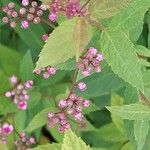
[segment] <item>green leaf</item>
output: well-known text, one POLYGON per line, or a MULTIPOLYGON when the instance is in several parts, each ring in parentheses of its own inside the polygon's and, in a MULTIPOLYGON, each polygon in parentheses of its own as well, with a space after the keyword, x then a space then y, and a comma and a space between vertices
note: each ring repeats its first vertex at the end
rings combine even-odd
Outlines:
POLYGON ((15 127, 15 128, 19 133, 23 131, 25 127, 27 116, 27 115, 26 111, 18 111, 14 116, 14 121, 16 126, 15 127))
POLYGON ((147 61, 149 60, 144 59, 140 59, 139 61, 141 65, 146 67, 150 67, 150 62, 147 61))
POLYGON ((61 150, 61 144, 51 143, 53 144, 41 145, 40 146, 30 149, 33 150, 52 150, 50 149, 55 150, 61 150))
POLYGON ((120 141, 124 141, 126 138, 126 136, 120 132, 119 131, 113 123, 110 123, 104 126, 99 129, 98 133, 103 140, 111 142, 116 142, 116 143, 120 141), (104 136, 107 135, 109 136, 104 136), (115 136, 116 135, 118 136, 115 136))
POLYGON ((150 57, 150 50, 145 47, 141 45, 137 45, 136 47, 135 45, 136 51, 137 53, 142 56, 149 57, 150 57))
MULTIPOLYGON (((65 21, 53 31, 53 32, 50 36, 47 42, 44 46, 41 53, 40 53, 38 62, 37 63, 37 67, 35 68, 42 68, 51 65, 56 65, 64 62, 71 58, 73 58, 78 52, 79 54, 79 48, 82 52, 86 46, 88 43, 89 42, 85 39, 87 35, 83 35, 87 32, 81 33, 81 28, 82 29, 87 27, 85 25, 85 23, 82 27, 82 23, 79 25, 77 24, 78 22, 77 18, 75 18, 70 20, 65 21), (75 34, 77 31, 78 35, 77 33, 75 37, 75 34), (78 30, 80 30, 78 33, 77 30, 78 30), (79 39, 81 40, 78 40, 79 39)), ((85 30, 87 29, 83 29, 85 30)), ((89 37, 88 39, 90 39, 89 37)))
POLYGON ((47 108, 38 113, 29 124, 26 128, 25 131, 30 132, 40 127, 41 127, 47 123, 47 114, 50 110, 51 112, 51 107, 49 108, 47 108))
POLYGON ((20 75, 23 80, 24 81, 29 80, 34 78, 33 70, 34 68, 34 64, 33 63, 31 54, 29 50, 28 50, 24 56, 21 62, 20 67, 20 75))
POLYGON ((93 112, 99 110, 101 109, 97 106, 97 105, 92 102, 90 102, 90 106, 87 108, 83 109, 83 113, 86 114, 90 114, 88 113, 93 112))
MULTIPOLYGON (((135 87, 134 89, 131 85, 127 84, 126 87, 126 88, 124 92, 124 104, 128 104, 135 103, 139 101, 139 97, 138 92, 135 87)), ((132 120, 124 120, 124 125, 126 132, 127 135, 130 141, 135 144, 134 128, 134 121, 132 120)))
POLYGON ((38 25, 36 27, 33 23, 33 25, 31 24, 29 28, 25 30, 23 30, 19 27, 21 26, 17 26, 15 29, 15 30, 18 34, 21 39, 31 48, 33 48, 38 52, 37 50, 41 49, 43 44, 42 39, 41 41, 41 37, 45 32, 42 26, 38 25))
POLYGON ((11 76, 13 74, 18 74, 18 69, 21 58, 20 54, 17 52, 4 46, 0 44, 0 67, 6 74, 7 75, 11 76))
POLYGON ((118 0, 120 1, 116 0, 92 0, 89 7, 89 11, 92 16, 92 17, 96 17, 100 19, 103 18, 108 18, 113 16, 120 12, 120 11, 129 5, 132 0, 118 0))
POLYGON ((111 71, 109 67, 107 67, 103 69, 101 73, 96 73, 92 75, 91 76, 84 79, 82 81, 86 83, 88 88, 87 89, 87 90, 81 93, 80 91, 77 91, 78 94, 88 98, 89 97, 95 97, 100 96, 105 94, 109 94, 111 91, 115 91, 119 89, 124 86, 124 82, 120 79, 111 71), (106 86, 103 86, 104 85, 106 86))
POLYGON ((113 123, 109 123, 105 125, 98 129, 98 131, 89 130, 88 132, 84 132, 82 133, 82 137, 86 143, 87 143, 93 146, 94 147, 102 147, 107 149, 105 150, 119 150, 119 149, 121 146, 123 142, 127 140, 126 136, 120 132, 119 131, 113 123))
MULTIPOLYGON (((126 132, 124 131, 124 127, 123 120, 121 118, 113 114, 111 114, 112 120, 114 124, 115 124, 119 131, 121 131, 122 133, 126 132)), ((123 104, 123 98, 114 93, 112 93, 111 98, 111 106, 117 106, 115 105, 119 106, 122 106, 123 104)))
POLYGON ((91 150, 90 147, 85 144, 82 140, 82 139, 76 136, 75 133, 74 133, 70 130, 69 130, 65 132, 64 138, 61 150, 91 150))
MULTIPOLYGON (((150 31, 150 9, 147 14, 147 20, 148 28, 150 31)), ((150 33, 148 33, 148 42, 147 40, 148 44, 148 48, 150 49, 150 33)))
MULTIPOLYGON (((115 16, 113 18, 110 25, 111 27, 115 27, 123 29, 125 31, 130 31, 136 26, 140 23, 143 22, 145 12, 147 11, 150 6, 150 1, 148 0, 133 0, 133 1, 129 6, 128 8, 122 11, 122 12, 115 16)), ((119 0, 118 3, 120 2, 119 0)))
POLYGON ((64 136, 62 133, 58 132, 58 129, 56 128, 47 128, 47 129, 49 132, 54 138, 57 142, 62 143, 63 139, 63 135, 64 136))
POLYGON ((140 104, 136 103, 138 104, 134 104, 119 106, 105 107, 112 113, 113 113, 118 116, 122 118, 122 119, 135 120, 141 120, 145 119, 150 120, 150 110, 148 106, 141 104, 140 104))
POLYGON ((141 70, 141 66, 136 55, 134 46, 126 34, 122 31, 118 29, 114 29, 108 28, 103 31, 100 43, 101 44, 101 48, 104 54, 104 57, 109 65, 110 65, 112 69, 116 74, 134 87, 135 87, 140 90, 143 91, 143 80, 141 70))
POLYGON ((150 75, 150 71, 145 71, 143 72, 144 80, 144 94, 149 100, 150 98, 150 80, 149 79, 150 75))
POLYGON ((34 89, 30 91, 30 99, 28 101, 28 109, 32 109, 33 108, 40 102, 41 98, 41 93, 38 91, 34 89))
POLYGON ((139 38, 142 33, 143 29, 143 25, 144 21, 142 20, 135 26, 134 27, 131 31, 129 28, 130 32, 129 30, 129 36, 132 42, 135 43, 137 42, 139 38))
POLYGON ((149 129, 149 121, 147 120, 135 120, 134 123, 134 129, 135 139, 137 143, 137 150, 142 150, 145 143, 146 139, 149 129))
POLYGON ((92 150, 107 150, 109 149, 101 148, 92 148, 92 150))
POLYGON ((129 143, 125 143, 125 145, 119 150, 134 150, 134 148, 131 142, 127 142, 129 143))
POLYGON ((143 73, 144 85, 145 88, 149 88, 150 90, 150 79, 149 81, 150 74, 150 70, 146 70, 141 73, 143 73))
MULTIPOLYGON (((0 83, 1 83, 0 93, 3 93, 6 92, 9 89, 10 86, 10 83, 8 79, 8 76, 6 76, 6 74, 0 69, 0 83)), ((1 68, 1 67, 0 67, 1 68)))

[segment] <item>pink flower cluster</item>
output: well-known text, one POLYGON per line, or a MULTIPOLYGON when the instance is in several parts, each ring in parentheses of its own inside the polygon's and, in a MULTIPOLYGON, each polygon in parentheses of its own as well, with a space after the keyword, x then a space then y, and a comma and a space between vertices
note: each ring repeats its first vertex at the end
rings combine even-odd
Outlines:
POLYGON ((34 70, 34 73, 38 75, 42 75, 45 79, 47 79, 51 76, 55 75, 56 73, 56 68, 51 66, 48 66, 48 67, 40 69, 38 69, 34 70))
POLYGON ((84 56, 80 57, 78 64, 79 71, 80 69, 81 71, 83 76, 86 77, 91 75, 91 73, 95 71, 96 72, 101 72, 100 62, 103 60, 103 56, 102 54, 97 52, 97 49, 93 48, 90 48, 84 56))
POLYGON ((8 135, 10 135, 13 131, 13 126, 11 124, 5 123, 2 125, 0 125, 0 140, 2 140, 3 144, 7 144, 7 139, 8 135))
POLYGON ((47 34, 43 34, 42 36, 42 40, 45 42, 47 42, 49 35, 47 34))
POLYGON ((78 85, 78 89, 83 92, 84 91, 87 89, 87 85, 83 82, 79 82, 78 85))
POLYGON ((64 14, 69 18, 71 18, 78 15, 79 16, 84 16, 86 12, 86 9, 80 9, 82 8, 80 2, 80 0, 64 0, 66 1, 60 0, 52 0, 54 1, 50 4, 51 12, 49 15, 49 19, 53 22, 55 22, 56 21, 58 17, 57 17, 59 13, 64 13, 62 14, 66 13, 64 14))
POLYGON ((43 15, 44 10, 43 10, 39 7, 37 2, 36 1, 32 1, 31 4, 31 6, 29 6, 29 0, 23 0, 22 3, 23 7, 18 10, 15 10, 15 4, 12 2, 10 2, 7 6, 3 6, 2 8, 3 12, 5 12, 7 15, 4 17, 3 17, 2 21, 5 23, 10 23, 10 25, 12 28, 16 27, 17 23, 17 22, 21 20, 21 28, 26 29, 30 26, 28 25, 33 22, 35 24, 37 24, 41 22, 41 18, 43 15))
POLYGON ((58 105, 61 111, 57 113, 49 112, 48 115, 48 127, 52 128, 55 124, 59 125, 59 129, 58 130, 62 133, 67 129, 71 128, 70 127, 69 118, 73 119, 79 123, 80 124, 82 124, 84 120, 83 109, 89 107, 90 103, 89 100, 86 100, 81 97, 78 96, 73 93, 71 94, 70 94, 68 98, 60 100, 59 105, 58 105))
POLYGON ((55 124, 59 125, 59 130, 58 128, 59 132, 63 133, 65 130, 70 128, 70 124, 68 122, 66 116, 64 112, 55 113, 51 112, 49 112, 48 115, 48 127, 51 128, 55 126, 53 125, 57 125, 55 124))
POLYGON ((10 79, 11 85, 12 83, 13 88, 5 93, 5 96, 10 99, 17 105, 19 109, 24 110, 28 109, 27 108, 27 100, 29 99, 29 95, 27 90, 32 88, 33 86, 33 81, 31 80, 29 80, 24 83, 23 84, 19 83, 19 81, 17 77, 13 75, 10 79))
POLYGON ((16 147, 23 150, 26 150, 32 146, 30 145, 36 144, 35 138, 33 137, 27 138, 26 134, 24 133, 26 132, 22 132, 20 135, 20 139, 16 141, 15 142, 16 147))

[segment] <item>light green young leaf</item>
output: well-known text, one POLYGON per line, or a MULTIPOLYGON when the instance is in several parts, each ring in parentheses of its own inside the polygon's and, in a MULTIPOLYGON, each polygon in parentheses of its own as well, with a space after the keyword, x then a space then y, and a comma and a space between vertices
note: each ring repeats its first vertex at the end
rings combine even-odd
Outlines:
POLYGON ((105 58, 107 62, 111 67, 114 72, 115 73, 124 80, 129 83, 134 87, 142 91, 143 91, 143 80, 141 70, 141 66, 139 62, 138 58, 135 52, 135 49, 133 44, 129 39, 127 35, 122 31, 118 29, 114 29, 108 28, 109 29, 105 29, 102 33, 100 44, 101 44, 101 48, 104 54, 104 58, 105 58))
POLYGON ((41 145, 40 146, 30 149, 33 150, 61 150, 61 144, 51 143, 53 144, 41 145))
POLYGON ((137 104, 132 104, 128 105, 118 106, 106 107, 110 112, 122 118, 122 119, 135 120, 141 120, 145 119, 150 120, 150 110, 148 106, 142 104, 136 103, 137 104))
POLYGON ((28 50, 24 56, 21 62, 20 67, 20 75, 23 81, 30 80, 34 78, 33 70, 34 68, 34 64, 33 63, 31 54, 29 50, 28 50))
POLYGON ((100 19, 103 18, 108 18, 113 16, 120 12, 120 11, 128 6, 132 0, 118 0, 120 1, 116 0, 92 0, 89 7, 89 10, 92 17, 96 17, 100 19))
POLYGON ((63 63, 61 63, 57 65, 56 66, 57 69, 60 70, 70 70, 70 71, 75 69, 76 67, 76 63, 75 59, 69 59, 69 60, 63 63))
POLYGON ((91 150, 91 148, 84 143, 81 138, 76 136, 75 133, 70 130, 69 130, 65 132, 64 138, 61 150, 91 150))
POLYGON ((1 148, 4 150, 9 150, 8 147, 8 145, 6 144, 4 144, 0 141, 1 148))
POLYGON ((134 123, 134 132, 135 138, 137 145, 137 150, 142 150, 146 140, 147 134, 148 136, 149 126, 149 121, 147 120, 135 120, 134 123))
MULTIPOLYGON (((130 4, 128 8, 124 10, 120 13, 118 15, 114 16, 111 22, 111 27, 115 27, 123 29, 125 31, 130 31, 137 25, 142 21, 143 22, 145 12, 147 11, 150 6, 150 1, 148 0, 132 0, 134 1, 130 4)), ((119 0, 118 3, 120 2, 119 0)))
POLYGON ((84 21, 84 23, 80 22, 78 18, 76 18, 69 20, 65 21, 53 31, 53 32, 50 36, 47 42, 44 46, 41 53, 40 53, 38 62, 37 63, 37 67, 35 68, 42 68, 51 65, 56 65, 62 63, 75 56, 79 54, 79 50, 80 51, 82 52, 87 45, 90 39, 86 33, 86 25, 84 21), (75 34, 76 33, 78 34, 75 34))
POLYGON ((89 26, 85 20, 86 19, 80 18, 77 21, 77 22, 74 29, 73 36, 74 47, 72 48, 75 50, 76 54, 76 59, 77 61, 79 57, 85 49, 89 42, 90 42, 91 36, 91 28, 89 28, 89 26))
POLYGON ((26 128, 25 131, 30 132, 46 124, 47 122, 47 114, 50 110, 51 112, 51 107, 49 108, 47 108, 38 113, 29 124, 26 128))

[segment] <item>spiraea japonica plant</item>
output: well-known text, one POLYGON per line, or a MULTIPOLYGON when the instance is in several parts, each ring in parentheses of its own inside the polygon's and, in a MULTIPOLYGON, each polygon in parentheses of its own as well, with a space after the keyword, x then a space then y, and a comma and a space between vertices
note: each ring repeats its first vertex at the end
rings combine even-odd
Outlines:
POLYGON ((150 0, 19 0, 0 0, 0 11, 0 149, 13 150, 42 150, 46 149, 67 150, 150 150, 150 55, 150 0))

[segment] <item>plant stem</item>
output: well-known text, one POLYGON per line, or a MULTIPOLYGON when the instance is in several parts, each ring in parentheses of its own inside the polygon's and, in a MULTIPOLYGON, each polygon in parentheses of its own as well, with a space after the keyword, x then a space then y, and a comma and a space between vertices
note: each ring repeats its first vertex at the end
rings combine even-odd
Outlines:
POLYGON ((55 29, 56 27, 50 22, 44 19, 42 19, 42 22, 46 24, 52 28, 55 29))
POLYGON ((92 25, 96 27, 101 31, 103 31, 105 28, 101 23, 95 20, 91 19, 89 15, 88 15, 85 17, 88 22, 92 25))
POLYGON ((139 92, 141 97, 141 101, 144 102, 150 109, 150 102, 144 94, 140 91, 141 92, 139 92))
POLYGON ((73 75, 73 79, 71 85, 70 94, 73 92, 75 85, 78 73, 79 68, 78 70, 77 66, 73 75))
POLYGON ((129 140, 126 140, 126 142, 125 140, 119 149, 119 150, 123 149, 121 148, 124 147, 128 142, 129 144, 129 140))
MULTIPOLYGON (((15 126, 13 126, 14 128, 15 133, 16 132, 19 137, 20 137, 20 133, 16 130, 15 126)), ((12 124, 8 121, 5 121, 10 124, 12 124)))
POLYGON ((87 0, 83 5, 80 10, 81 11, 88 5, 91 0, 87 0))
MULTIPOLYGON (((13 126, 15 129, 15 119, 13 114, 12 119, 13 126)), ((14 143, 16 139, 15 131, 13 135, 14 137, 14 143)))

